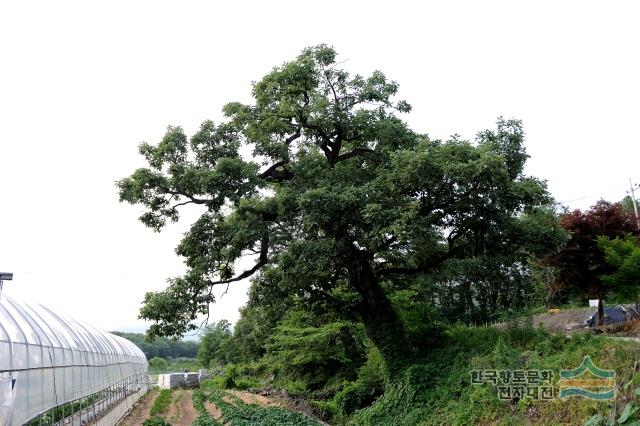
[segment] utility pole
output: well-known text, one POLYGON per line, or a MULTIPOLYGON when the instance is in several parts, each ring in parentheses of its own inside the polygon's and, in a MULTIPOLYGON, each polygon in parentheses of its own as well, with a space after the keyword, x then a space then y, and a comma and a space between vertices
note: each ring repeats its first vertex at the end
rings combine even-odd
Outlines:
POLYGON ((13 273, 0 272, 0 297, 1 295, 1 294, 3 286, 3 281, 8 281, 13 279, 13 273))
MULTIPOLYGON (((637 203, 634 192, 634 186, 630 177, 629 182, 630 180, 630 191, 632 203, 633 203, 634 211, 638 228, 640 228, 640 218, 638 214, 638 208, 637 203)), ((636 187, 638 186, 636 183, 636 187)))

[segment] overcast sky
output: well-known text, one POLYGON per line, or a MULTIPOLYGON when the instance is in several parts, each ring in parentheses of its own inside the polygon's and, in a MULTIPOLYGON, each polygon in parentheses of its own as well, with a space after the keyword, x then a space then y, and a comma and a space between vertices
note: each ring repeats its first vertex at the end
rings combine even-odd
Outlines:
MULTIPOLYGON (((522 118, 527 133, 528 173, 547 180, 554 198, 572 207, 585 208, 601 197, 617 201, 625 195, 630 177, 640 183, 638 164, 640 152, 640 9, 637 2, 541 1, 396 2, 354 1, 236 1, 232 2, 160 1, 0 1, 0 271, 15 272, 15 280, 4 285, 9 294, 34 299, 65 314, 109 330, 145 330, 145 324, 136 318, 145 291, 163 289, 167 277, 181 274, 184 266, 173 250, 189 223, 178 223, 157 235, 136 220, 142 209, 118 203, 114 182, 144 164, 136 153, 139 142, 157 143, 169 124, 182 126, 190 135, 204 119, 221 119, 221 106, 232 100, 249 101, 250 84, 275 66, 296 56, 306 46, 325 43, 335 46, 349 71, 367 74, 378 68, 400 83, 400 97, 412 103, 413 111, 405 117, 414 129, 442 139, 456 133, 472 139, 477 131, 493 127, 497 116, 522 118)), ((238 308, 246 301, 247 283, 238 283, 212 309, 211 319, 238 320, 238 308)))

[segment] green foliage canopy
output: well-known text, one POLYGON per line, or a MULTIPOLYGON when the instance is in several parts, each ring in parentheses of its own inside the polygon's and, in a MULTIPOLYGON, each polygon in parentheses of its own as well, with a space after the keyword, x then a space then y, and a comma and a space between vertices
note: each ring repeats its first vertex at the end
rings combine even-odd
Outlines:
POLYGON ((449 259, 512 252, 527 242, 518 218, 534 212, 538 206, 549 201, 544 182, 523 174, 526 155, 523 145, 524 134, 520 121, 499 119, 496 129, 479 133, 475 144, 455 137, 445 143, 414 132, 396 115, 411 111, 408 102, 394 100, 399 85, 377 70, 369 76, 351 75, 340 67, 333 49, 323 45, 304 50, 297 58, 274 69, 252 87, 253 104, 229 103, 223 108, 228 121, 217 125, 208 120, 189 140, 180 127, 170 127, 158 145, 142 144, 139 150, 149 164, 118 183, 120 200, 147 208, 139 220, 156 231, 179 218, 179 208, 192 203, 205 209, 176 249, 178 254, 185 257, 188 270, 184 277, 172 279, 167 290, 146 295, 140 317, 153 321, 149 335, 180 335, 190 329, 199 314, 206 314, 214 298, 211 290, 214 285, 227 285, 252 276, 265 295, 294 294, 310 303, 344 302, 335 293, 356 295, 345 308, 360 316, 369 336, 387 361, 405 358, 410 351, 403 328, 384 290, 436 269, 449 259), (237 272, 237 260, 246 255, 255 257, 253 267, 237 272), (241 153, 252 152, 251 160, 241 153))
POLYGON ((629 234, 622 238, 609 239, 603 236, 598 239, 598 245, 604 253, 604 256, 608 264, 615 268, 612 273, 601 276, 601 279, 612 288, 615 292, 628 299, 637 302, 640 291, 640 238, 629 234))
POLYGON ((230 350, 231 338, 232 336, 231 325, 228 321, 224 319, 216 323, 209 325, 205 328, 201 338, 200 346, 197 353, 197 357, 200 363, 205 367, 210 366, 213 360, 219 365, 223 365, 227 363, 227 355, 230 350))

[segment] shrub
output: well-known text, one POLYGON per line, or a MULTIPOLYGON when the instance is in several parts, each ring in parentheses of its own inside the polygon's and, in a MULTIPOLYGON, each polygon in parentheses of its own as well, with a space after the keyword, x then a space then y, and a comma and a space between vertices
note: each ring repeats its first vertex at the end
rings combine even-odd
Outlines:
POLYGON ((303 381, 309 390, 321 389, 331 380, 337 377, 353 380, 356 376, 357 370, 365 361, 364 333, 362 326, 348 322, 334 322, 316 327, 312 326, 300 327, 286 324, 279 326, 267 347, 267 356, 265 361, 274 366, 285 380, 303 381))
POLYGON ((371 390, 371 393, 382 394, 384 391, 386 384, 387 377, 385 373, 386 367, 384 360, 378 349, 376 347, 372 347, 367 354, 367 361, 358 371, 358 382, 360 382, 364 388, 371 390))
POLYGON ((155 416, 148 419, 147 419, 143 422, 143 426, 172 426, 166 420, 161 417, 157 416, 155 416))
POLYGON ((148 362, 149 368, 150 370, 159 371, 164 371, 167 369, 168 365, 167 361, 163 358, 158 357, 154 357, 148 362))
POLYGON ((259 387, 259 383, 257 380, 248 378, 240 378, 235 381, 235 385, 237 389, 242 390, 259 387))
POLYGON ((386 382, 385 367, 383 359, 378 349, 374 347, 369 350, 367 362, 358 370, 358 379, 353 383, 348 384, 339 392, 335 395, 334 399, 336 407, 340 414, 345 415, 349 415, 358 410, 371 404, 376 398, 384 393, 386 382))
POLYGON ((330 400, 326 401, 322 400, 312 400, 311 404, 315 414, 323 420, 329 420, 334 417, 338 415, 339 409, 335 400, 330 400))
POLYGON ((334 400, 340 413, 346 415, 350 415, 358 409, 362 408, 370 403, 359 383, 355 382, 348 385, 335 396, 334 400))
POLYGON ((239 375, 237 366, 234 364, 230 364, 227 368, 225 372, 222 384, 223 388, 225 389, 236 388, 236 381, 239 375))

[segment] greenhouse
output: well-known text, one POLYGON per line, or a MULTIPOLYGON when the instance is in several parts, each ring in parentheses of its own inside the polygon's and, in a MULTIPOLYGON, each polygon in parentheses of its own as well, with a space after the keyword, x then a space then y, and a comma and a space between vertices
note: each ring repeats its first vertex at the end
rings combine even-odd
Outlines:
POLYGON ((16 300, 5 293, 0 293, 0 425, 45 424, 99 424, 114 425, 148 389, 147 362, 145 356, 139 348, 127 340, 96 328, 88 324, 65 317, 39 304, 16 300))

